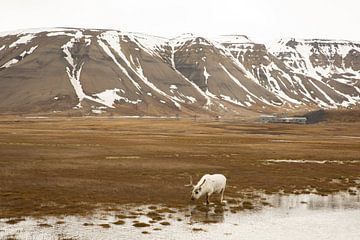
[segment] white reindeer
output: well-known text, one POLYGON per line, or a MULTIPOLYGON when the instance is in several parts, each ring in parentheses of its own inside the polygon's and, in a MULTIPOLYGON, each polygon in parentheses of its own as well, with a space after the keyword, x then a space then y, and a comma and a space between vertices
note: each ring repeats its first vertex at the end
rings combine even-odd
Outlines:
POLYGON ((215 193, 221 194, 220 201, 222 203, 224 203, 223 199, 226 183, 226 178, 224 175, 220 174, 205 174, 199 181, 196 185, 193 185, 192 178, 190 175, 190 184, 184 186, 192 186, 193 188, 191 196, 191 200, 196 200, 205 195, 206 197, 206 204, 210 204, 210 203, 209 199, 212 194, 215 193))

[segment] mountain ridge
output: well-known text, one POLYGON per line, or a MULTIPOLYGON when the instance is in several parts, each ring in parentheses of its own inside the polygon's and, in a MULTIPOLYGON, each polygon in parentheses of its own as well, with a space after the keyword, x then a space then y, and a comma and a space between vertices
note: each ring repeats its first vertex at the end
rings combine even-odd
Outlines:
POLYGON ((264 44, 252 42, 247 36, 238 34, 225 35, 211 39, 191 34, 170 39, 146 34, 113 30, 70 28, 52 28, 48 29, 34 29, 0 33, 0 113, 55 112, 79 112, 83 114, 97 114, 102 113, 168 115, 181 114, 240 115, 265 112, 306 111, 324 108, 350 108, 358 105, 360 101, 360 45, 347 41, 332 42, 335 40, 324 41, 291 39, 287 42, 281 40, 269 47, 264 44))

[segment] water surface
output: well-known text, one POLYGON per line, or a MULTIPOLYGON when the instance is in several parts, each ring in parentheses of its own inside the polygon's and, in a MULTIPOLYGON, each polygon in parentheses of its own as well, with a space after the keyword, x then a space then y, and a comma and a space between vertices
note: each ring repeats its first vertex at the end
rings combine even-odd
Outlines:
POLYGON ((125 206, 122 210, 114 211, 100 211, 94 215, 83 217, 76 216, 52 217, 40 219, 28 218, 15 224, 6 223, 6 219, 0 220, 0 239, 14 237, 18 239, 127 239, 255 239, 263 240, 270 239, 286 240, 291 239, 315 239, 319 240, 326 239, 360 239, 360 195, 353 192, 342 192, 326 196, 311 194, 288 195, 276 194, 271 195, 259 194, 259 202, 265 202, 271 206, 264 206, 254 203, 250 209, 242 209, 236 212, 236 200, 223 206, 219 205, 204 206, 200 205, 190 205, 184 209, 168 208, 164 206, 125 206))

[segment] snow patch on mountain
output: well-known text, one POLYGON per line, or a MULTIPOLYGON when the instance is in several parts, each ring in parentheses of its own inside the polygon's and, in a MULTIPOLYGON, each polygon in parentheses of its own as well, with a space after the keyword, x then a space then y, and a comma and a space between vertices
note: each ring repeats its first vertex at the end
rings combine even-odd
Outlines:
POLYGON ((36 37, 34 34, 28 34, 21 36, 21 37, 10 45, 9 44, 9 48, 12 48, 22 44, 26 44, 30 42, 32 39, 36 37))
POLYGON ((223 44, 240 44, 249 43, 253 43, 247 36, 243 35, 221 35, 219 36, 211 39, 213 39, 213 40, 223 44))
POLYGON ((129 32, 131 33, 127 33, 127 36, 134 42, 138 43, 139 47, 145 51, 146 52, 153 56, 160 56, 158 51, 162 51, 162 47, 167 45, 168 40, 169 39, 140 33, 133 33, 129 32))
POLYGON ((33 53, 38 46, 33 46, 35 47, 32 47, 27 51, 22 52, 18 57, 10 60, 6 63, 0 67, 1 68, 8 68, 24 59, 27 56, 33 53))
POLYGON ((204 72, 203 72, 205 79, 205 83, 207 86, 208 82, 208 78, 211 76, 207 71, 206 67, 204 65, 204 72))
POLYGON ((116 88, 114 89, 108 89, 102 92, 93 95, 95 96, 101 100, 101 103, 112 108, 114 105, 116 101, 121 101, 121 100, 127 103, 133 104, 137 104, 142 102, 143 101, 139 99, 135 100, 132 101, 125 97, 123 97, 119 95, 121 91, 121 90, 116 88))
POLYGON ((118 33, 113 31, 111 32, 105 32, 98 36, 98 43, 107 54, 120 69, 127 77, 137 89, 141 92, 141 87, 138 82, 133 79, 129 74, 127 70, 119 63, 115 56, 112 52, 108 45, 105 44, 105 42, 109 44, 113 50, 121 56, 123 55, 121 51, 120 43, 118 33))

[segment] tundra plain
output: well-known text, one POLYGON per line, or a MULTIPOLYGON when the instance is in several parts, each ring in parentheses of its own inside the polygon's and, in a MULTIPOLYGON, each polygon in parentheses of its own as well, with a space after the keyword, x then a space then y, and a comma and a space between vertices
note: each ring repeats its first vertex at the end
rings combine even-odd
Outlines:
MULTIPOLYGON (((225 198, 242 198, 242 192, 262 190, 268 193, 282 192, 289 193, 307 193, 314 190, 323 195, 339 191, 347 191, 351 187, 360 187, 360 122, 345 123, 333 122, 305 125, 292 125, 249 123, 232 120, 220 120, 216 121, 187 119, 131 119, 111 117, 72 117, 36 118, 8 116, 1 116, 0 124, 0 218, 33 217, 82 214, 86 215, 100 206, 119 208, 124 204, 160 204, 174 208, 187 206, 190 201, 190 189, 184 186, 189 180, 189 174, 197 181, 204 173, 223 173, 228 179, 225 198)), ((215 195, 211 201, 218 201, 215 195)))

